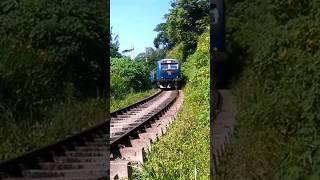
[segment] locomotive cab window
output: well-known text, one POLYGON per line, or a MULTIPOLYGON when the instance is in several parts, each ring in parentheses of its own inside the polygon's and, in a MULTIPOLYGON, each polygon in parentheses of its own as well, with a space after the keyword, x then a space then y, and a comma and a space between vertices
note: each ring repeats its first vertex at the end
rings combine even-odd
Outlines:
POLYGON ((161 70, 169 70, 167 69, 177 70, 178 68, 178 64, 176 63, 169 63, 171 64, 165 63, 167 64, 161 64, 161 70))
POLYGON ((170 69, 178 69, 178 64, 170 64, 170 69))
POLYGON ((167 70, 169 68, 168 64, 161 64, 161 70, 167 70))

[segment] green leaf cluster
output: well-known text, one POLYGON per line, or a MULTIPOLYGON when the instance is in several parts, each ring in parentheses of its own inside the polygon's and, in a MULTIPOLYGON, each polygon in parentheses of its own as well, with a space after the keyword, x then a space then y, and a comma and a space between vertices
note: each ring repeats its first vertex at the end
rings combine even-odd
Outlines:
POLYGON ((149 69, 145 66, 144 62, 134 61, 128 58, 111 58, 111 66, 110 71, 111 83, 110 88, 111 88, 110 92, 112 97, 118 98, 118 99, 123 97, 127 94, 131 92, 137 92, 146 90, 151 87, 150 81, 149 78, 149 69))
POLYGON ((155 30, 158 34, 154 41, 155 47, 163 46, 167 48, 171 49, 175 46, 181 43, 185 44, 187 53, 185 57, 193 53, 197 45, 197 39, 209 26, 209 5, 208 1, 202 0, 177 0, 176 3, 172 3, 172 7, 166 15, 165 14, 166 22, 164 23, 158 24, 155 30))
POLYGON ((24 119, 28 117, 32 119, 44 115, 47 109, 50 109, 50 105, 70 100, 70 96, 81 99, 95 97, 106 94, 106 89, 105 74, 107 74, 107 48, 109 30, 105 14, 100 11, 101 8, 98 1, 77 0, 73 1, 69 0, 22 0, 18 1, 14 0, 3 0, 0 4, 0 85, 0 105, 2 110, 13 114, 13 119, 24 119))
POLYGON ((148 47, 145 52, 139 54, 133 59, 136 61, 145 62, 146 65, 150 70, 155 68, 156 66, 156 62, 161 59, 163 59, 165 58, 167 53, 167 49, 163 48, 157 48, 157 49, 150 47, 148 47))

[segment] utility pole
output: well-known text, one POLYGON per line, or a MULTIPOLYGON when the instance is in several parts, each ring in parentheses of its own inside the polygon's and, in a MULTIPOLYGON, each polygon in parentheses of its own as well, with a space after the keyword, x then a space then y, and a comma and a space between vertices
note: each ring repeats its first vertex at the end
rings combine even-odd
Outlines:
POLYGON ((147 55, 147 47, 145 49, 146 51, 145 56, 146 64, 148 62, 147 55))

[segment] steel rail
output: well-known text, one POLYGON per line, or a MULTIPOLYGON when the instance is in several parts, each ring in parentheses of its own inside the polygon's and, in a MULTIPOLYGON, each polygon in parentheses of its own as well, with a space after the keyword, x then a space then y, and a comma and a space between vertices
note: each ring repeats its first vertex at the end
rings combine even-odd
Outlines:
POLYGON ((163 108, 159 110, 154 114, 150 117, 142 121, 141 122, 140 124, 133 126, 133 128, 121 135, 115 139, 110 141, 110 143, 111 149, 116 148, 117 145, 122 143, 120 142, 128 138, 133 134, 135 134, 138 130, 143 129, 146 124, 151 121, 155 119, 161 115, 164 112, 171 107, 171 105, 175 102, 179 95, 179 91, 177 91, 177 93, 174 98, 171 99, 171 101, 166 103, 163 108))
POLYGON ((151 100, 160 95, 162 91, 160 90, 151 96, 144 99, 140 101, 123 108, 110 113, 110 117, 105 116, 106 121, 92 127, 70 136, 56 142, 40 148, 30 151, 18 156, 0 163, 0 180, 2 176, 3 177, 23 177, 22 172, 23 170, 28 169, 35 168, 39 168, 38 161, 44 160, 53 161, 53 156, 54 158, 55 153, 59 152, 64 151, 75 144, 82 144, 85 142, 92 142, 95 135, 99 135, 97 136, 106 138, 106 145, 109 140, 109 136, 110 122, 109 118, 114 117, 140 105, 151 100))

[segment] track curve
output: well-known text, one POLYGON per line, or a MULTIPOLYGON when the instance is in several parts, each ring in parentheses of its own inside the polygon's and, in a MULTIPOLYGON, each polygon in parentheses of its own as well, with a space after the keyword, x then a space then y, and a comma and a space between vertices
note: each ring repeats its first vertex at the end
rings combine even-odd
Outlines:
MULTIPOLYGON (((49 145, 24 154, 20 156, 4 162, 0 163, 0 179, 12 180, 15 179, 33 179, 69 179, 73 180, 108 179, 113 172, 114 167, 118 165, 123 166, 122 159, 128 164, 128 153, 136 152, 135 148, 139 147, 144 153, 150 146, 145 146, 146 142, 150 145, 159 135, 164 133, 165 129, 160 129, 162 132, 155 132, 151 127, 155 125, 157 120, 167 112, 177 100, 179 96, 179 91, 158 91, 153 95, 127 107, 110 113, 110 120, 106 117, 104 122, 65 139, 49 145)), ((175 109, 171 113, 172 116, 178 111, 175 109)), ((143 155, 134 157, 141 158, 143 155)), ((183 103, 179 101, 180 103, 179 107, 183 103)))
POLYGON ((150 152, 151 148, 151 144, 157 141, 159 137, 165 133, 165 129, 175 116, 182 103, 181 93, 177 89, 172 91, 163 91, 155 98, 119 116, 111 118, 110 127, 110 179, 115 179, 126 178, 130 176, 130 168, 133 165, 139 165, 143 163, 146 153, 150 152))

